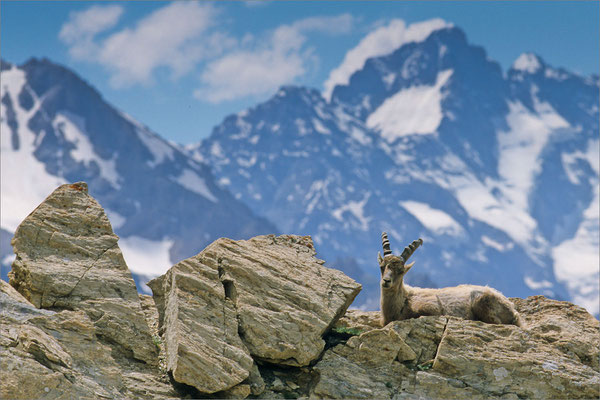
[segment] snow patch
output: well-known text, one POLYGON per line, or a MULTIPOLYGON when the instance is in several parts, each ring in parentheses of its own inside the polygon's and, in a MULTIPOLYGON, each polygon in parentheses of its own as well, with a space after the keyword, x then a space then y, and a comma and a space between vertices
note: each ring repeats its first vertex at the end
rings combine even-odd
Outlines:
POLYGON ((520 102, 510 102, 507 120, 509 131, 498 131, 499 158, 498 169, 502 185, 501 189, 509 202, 524 211, 528 211, 528 198, 536 176, 541 170, 541 164, 539 156, 551 135, 555 130, 570 127, 569 123, 564 119, 547 103, 538 101, 535 86, 533 90, 534 108, 537 113, 533 113, 520 102))
POLYGON ((207 186, 205 180, 200 177, 197 173, 189 169, 184 169, 182 173, 178 178, 170 178, 188 190, 198 194, 211 201, 217 204, 218 199, 214 196, 207 186))
POLYGON ((386 84, 386 88, 389 90, 391 87, 396 78, 396 74, 394 73, 388 73, 382 77, 383 82, 386 84))
POLYGON ((245 168, 249 168, 255 165, 257 160, 257 156, 258 155, 254 154, 248 159, 246 159, 239 157, 236 159, 238 165, 245 168))
POLYGON ((135 126, 137 128, 141 130, 145 130, 148 128, 142 124, 130 115, 123 111, 119 110, 117 110, 118 113, 129 122, 135 126))
MULTIPOLYGON (((530 240, 537 225, 535 221, 526 210, 521 209, 502 198, 495 197, 492 193, 497 184, 492 181, 481 182, 469 169, 463 161, 455 155, 448 153, 440 161, 441 171, 430 173, 430 178, 439 186, 453 193, 456 199, 471 218, 481 221, 506 233, 517 242, 526 243, 530 240)), ((423 179, 421 177, 415 177, 415 179, 423 179)))
POLYGON ((400 201, 399 204, 418 220, 427 229, 437 234, 442 234, 457 235, 461 234, 463 230, 459 223, 444 211, 430 207, 428 204, 414 201, 400 201))
POLYGON ((295 121, 295 124, 297 128, 299 136, 304 136, 308 134, 309 132, 307 128, 306 127, 305 121, 299 118, 298 117, 295 121))
POLYGON ((211 155, 217 158, 223 158, 224 154, 221 146, 219 142, 215 141, 211 146, 210 151, 211 155))
POLYGON ((29 129, 28 122, 39 109, 40 101, 34 96, 34 106, 28 111, 20 107, 18 96, 25 86, 26 82, 25 72, 14 66, 12 68, 1 72, 0 99, 6 95, 10 97, 14 109, 18 130, 20 146, 18 150, 13 150, 11 139, 11 130, 7 123, 6 107, 1 106, 0 147, 0 184, 1 188, 0 205, 0 226, 10 232, 14 232, 21 222, 51 193, 59 186, 67 182, 63 178, 48 174, 43 163, 37 160, 34 155, 36 148, 36 134, 29 129), (15 168, 19 168, 19 174, 14 173, 15 168))
POLYGON ((402 19, 394 19, 388 25, 380 27, 371 32, 360 41, 358 45, 347 52, 341 64, 331 72, 327 80, 324 84, 324 89, 323 96, 330 102, 334 88, 338 85, 347 85, 352 75, 363 68, 367 59, 388 54, 408 43, 421 42, 428 38, 435 31, 454 26, 441 19, 433 19, 407 25, 402 19))
POLYGON ((589 164, 595 172, 597 176, 600 174, 600 139, 591 139, 588 143, 588 148, 585 154, 585 158, 589 164))
POLYGON ((100 176, 110 183, 117 191, 121 187, 119 183, 120 176, 116 168, 116 153, 111 160, 106 160, 100 157, 94 150, 93 145, 89 139, 83 132, 85 132, 85 121, 79 116, 64 111, 56 114, 52 124, 55 130, 62 133, 65 139, 75 146, 69 153, 74 160, 84 164, 89 167, 90 163, 96 163, 100 171, 100 176))
POLYGON ((516 59, 512 66, 513 69, 521 71, 530 73, 532 74, 538 71, 542 66, 538 58, 535 54, 529 53, 523 53, 516 59))
POLYGON ((314 128, 318 133, 329 135, 332 132, 322 124, 318 119, 314 118, 313 117, 312 121, 314 128))
POLYGON ((568 179, 572 184, 576 185, 580 185, 580 176, 582 171, 576 167, 578 160, 585 159, 584 153, 579 151, 580 152, 566 153, 561 153, 561 160, 563 167, 568 179))
POLYGON ((565 283, 574 303, 586 308, 592 315, 598 315, 600 311, 600 272, 598 268, 600 264, 600 216, 600 207, 598 177, 593 183, 595 190, 594 199, 584 213, 584 218, 573 237, 561 243, 552 250, 552 255, 554 262, 554 270, 557 280, 565 283))
POLYGON ((337 125, 340 131, 345 132, 349 132, 351 138, 357 141, 362 145, 366 146, 371 144, 371 139, 366 133, 360 126, 354 118, 343 111, 342 107, 336 107, 334 111, 335 116, 337 120, 337 125))
POLYGON ((139 138, 151 153, 154 159, 153 161, 148 161, 148 165, 153 168, 154 167, 161 164, 165 159, 174 160, 174 149, 156 135, 148 130, 144 129, 137 129, 136 132, 139 138))
POLYGON ((118 244, 122 252, 127 265, 132 272, 145 275, 156 276, 164 274, 172 265, 170 258, 169 251, 175 241, 167 239, 159 240, 152 240, 136 236, 131 236, 126 238, 120 238, 118 244))
POLYGON ((399 137, 411 134, 434 134, 441 122, 443 117, 441 102, 443 98, 442 89, 452 74, 454 70, 445 70, 438 73, 435 85, 431 86, 424 85, 411 87, 400 91, 387 99, 368 117, 366 123, 367 127, 379 131, 382 137, 389 142, 393 142, 399 137))
POLYGON ((364 207, 368 201, 370 197, 371 193, 367 192, 364 197, 361 201, 351 201, 344 205, 332 211, 332 215, 336 220, 340 221, 344 221, 343 216, 344 212, 349 212, 357 219, 359 224, 359 228, 364 231, 367 231, 369 227, 370 217, 366 217, 364 211, 364 207))

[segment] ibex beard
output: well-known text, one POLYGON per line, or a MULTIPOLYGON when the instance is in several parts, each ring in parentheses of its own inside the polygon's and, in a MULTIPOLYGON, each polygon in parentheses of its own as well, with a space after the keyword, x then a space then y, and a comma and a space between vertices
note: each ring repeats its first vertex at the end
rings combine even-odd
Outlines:
POLYGON ((400 256, 393 255, 386 232, 382 232, 383 257, 378 252, 378 260, 381 272, 381 303, 382 325, 386 325, 391 321, 408 319, 423 316, 442 315, 453 316, 471 320, 477 320, 493 324, 511 324, 522 326, 521 319, 513 304, 500 292, 487 286, 467 285, 435 289, 412 287, 403 282, 404 276, 415 263, 406 264, 409 258, 422 243, 422 239, 416 240, 406 247, 400 256))

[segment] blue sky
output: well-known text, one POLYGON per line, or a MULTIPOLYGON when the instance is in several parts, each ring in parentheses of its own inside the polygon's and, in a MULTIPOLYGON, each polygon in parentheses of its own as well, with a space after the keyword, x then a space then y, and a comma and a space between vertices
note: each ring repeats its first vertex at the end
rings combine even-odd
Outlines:
POLYGON ((283 84, 295 84, 324 89, 331 72, 349 60, 348 51, 366 49, 370 43, 385 47, 380 38, 383 33, 400 34, 409 30, 413 23, 439 18, 464 30, 470 42, 484 47, 490 58, 499 62, 505 71, 522 52, 535 52, 552 65, 587 75, 599 72, 599 2, 432 2, 329 1, 287 2, 52 2, 2 1, 0 5, 0 55, 4 60, 19 64, 32 57, 47 57, 72 69, 98 89, 107 100, 169 140, 184 144, 196 142, 207 136, 224 117, 267 99, 283 84))

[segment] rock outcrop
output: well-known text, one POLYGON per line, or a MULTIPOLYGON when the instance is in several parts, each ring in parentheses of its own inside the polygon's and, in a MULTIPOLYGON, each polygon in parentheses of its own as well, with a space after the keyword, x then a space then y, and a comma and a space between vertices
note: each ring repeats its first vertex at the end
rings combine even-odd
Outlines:
POLYGON ((164 275, 150 282, 159 311, 161 329, 164 333, 168 369, 176 381, 193 386, 203 393, 212 393, 229 389, 247 379, 253 367, 253 358, 261 362, 299 367, 305 366, 319 357, 325 346, 323 336, 346 310, 360 289, 360 285, 339 271, 325 268, 322 261, 315 258, 316 253, 311 238, 289 235, 279 236, 267 235, 240 242, 222 238, 214 242, 199 254, 175 265, 164 275))
POLYGON ((541 295, 526 299, 511 299, 525 322, 524 328, 508 325, 497 325, 442 316, 420 318, 393 322, 381 329, 375 324, 378 312, 369 313, 352 311, 338 322, 336 329, 343 332, 353 331, 357 335, 326 351, 321 361, 313 367, 320 376, 310 394, 316 397, 333 398, 401 398, 405 397, 448 398, 514 398, 553 399, 596 398, 600 395, 600 372, 598 366, 600 342, 600 323, 582 308, 569 303, 546 299, 541 295))
POLYGON ((86 399, 111 398, 167 398, 180 397, 167 378, 155 367, 125 356, 104 340, 94 323, 85 312, 64 310, 58 312, 36 308, 7 283, 0 280, 0 357, 1 361, 0 376, 0 398, 5 399, 73 398, 86 399))
POLYGON ((117 244, 118 237, 114 233, 103 209, 88 193, 86 183, 60 186, 23 221, 17 230, 12 242, 16 257, 10 275, 10 285, 2 281, 0 293, 2 361, 1 376, 2 398, 73 398, 172 397, 178 394, 156 365, 158 352, 142 310, 135 285, 117 244))
POLYGON ((118 240, 103 209, 88 193, 87 184, 80 182, 60 186, 20 224, 11 243, 16 256, 9 274, 10 284, 38 308, 80 310, 87 314, 100 334, 108 341, 119 344, 122 351, 132 353, 135 358, 150 363, 156 361, 156 351, 140 306, 136 287, 118 246, 118 240))
POLYGON ((488 324, 444 316, 430 316, 394 322, 380 327, 380 313, 347 309, 361 287, 341 272, 323 267, 308 236, 259 236, 243 242, 220 238, 197 255, 173 266, 166 274, 150 282, 155 296, 138 296, 104 211, 88 194, 86 184, 62 185, 21 224, 12 241, 16 255, 9 284, 0 280, 0 398, 249 398, 433 398, 584 399, 600 397, 600 322, 579 306, 538 296, 512 300, 524 321, 523 326, 488 324))

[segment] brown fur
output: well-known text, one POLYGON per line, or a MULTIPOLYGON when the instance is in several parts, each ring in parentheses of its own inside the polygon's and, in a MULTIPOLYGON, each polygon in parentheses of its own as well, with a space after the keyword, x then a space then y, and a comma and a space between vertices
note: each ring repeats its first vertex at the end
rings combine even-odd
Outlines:
POLYGON ((465 285, 436 289, 412 287, 403 283, 404 276, 413 264, 405 265, 405 261, 402 257, 388 255, 384 258, 378 257, 382 275, 381 286, 381 301, 382 323, 383 327, 393 320, 401 320, 429 315, 445 315, 497 324, 513 324, 521 327, 521 321, 519 315, 510 301, 498 291, 487 286, 465 285))

